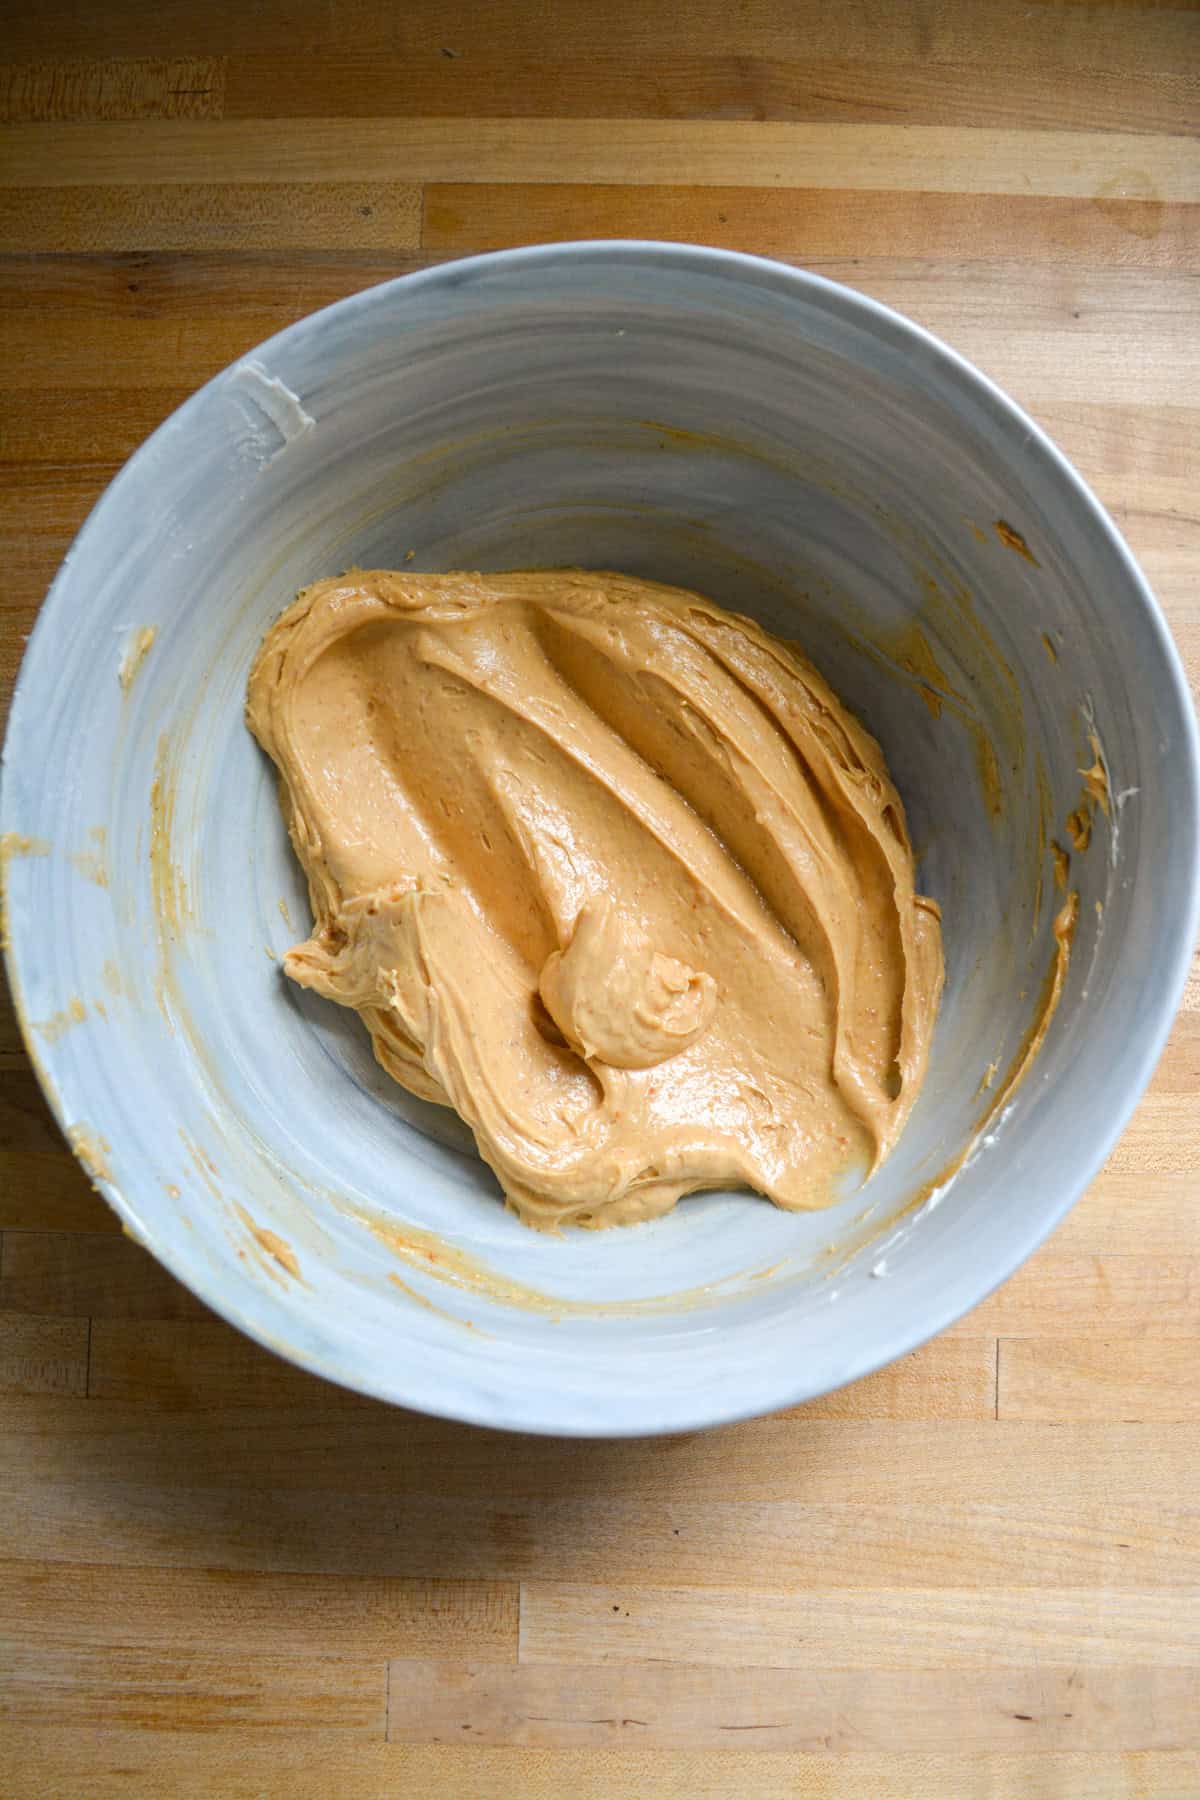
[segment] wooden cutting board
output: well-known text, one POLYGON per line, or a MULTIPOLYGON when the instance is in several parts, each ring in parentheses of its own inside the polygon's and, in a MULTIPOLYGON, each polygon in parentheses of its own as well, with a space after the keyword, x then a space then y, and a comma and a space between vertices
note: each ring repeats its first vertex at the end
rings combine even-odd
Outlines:
MULTIPOLYGON (((301 1376, 216 1321, 124 1236, 66 1153, 38 1093, 9 1010, 0 1022, 0 1795, 409 1796, 925 1800, 1103 1800, 1200 1795, 1200 997, 1195 981, 1148 1096, 1103 1175, 1040 1256, 954 1331, 894 1368, 821 1404, 709 1436, 623 1445, 512 1440, 391 1411, 301 1376)), ((501 0, 44 1, 10 13, 0 37, 0 533, 0 676, 6 697, 40 599, 82 517, 126 455, 195 386, 277 328, 362 286, 458 252, 565 236, 651 235, 728 245, 800 262, 900 307, 980 363, 1047 427, 1111 507, 1161 598, 1194 678, 1200 669, 1200 13, 1191 5, 904 0, 874 9, 809 0, 680 0, 679 5, 501 0)))

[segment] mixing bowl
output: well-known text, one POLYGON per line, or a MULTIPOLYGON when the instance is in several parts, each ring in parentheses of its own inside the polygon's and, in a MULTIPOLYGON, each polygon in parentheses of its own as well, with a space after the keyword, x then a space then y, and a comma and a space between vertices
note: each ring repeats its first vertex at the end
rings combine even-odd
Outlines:
POLYGON ((359 294, 290 328, 196 394, 136 454, 93 511, 52 587, 24 661, 5 749, 3 804, 12 985, 48 1097, 83 1162, 128 1229, 203 1300, 265 1344, 324 1376, 392 1401, 494 1426, 585 1435, 695 1428, 804 1400, 879 1367, 947 1325, 1011 1273, 1062 1216, 1111 1148, 1159 1054, 1184 977, 1197 916, 1197 747, 1185 685, 1161 615, 1115 529, 1071 468, 1028 418, 960 358, 910 323, 851 291, 765 261, 688 246, 606 242, 517 251, 447 265, 359 294), (284 835, 272 773, 241 720, 246 671, 266 626, 303 584, 354 564, 436 570, 575 565, 613 568, 695 588, 798 642, 880 739, 908 809, 923 889, 943 904, 947 985, 926 1088, 898 1149, 872 1181, 822 1213, 788 1214, 749 1194, 696 1195, 663 1220, 631 1229, 539 1236, 516 1221, 455 1118, 405 1095, 374 1066, 358 1020, 289 986, 277 959, 308 930, 306 895, 284 835))

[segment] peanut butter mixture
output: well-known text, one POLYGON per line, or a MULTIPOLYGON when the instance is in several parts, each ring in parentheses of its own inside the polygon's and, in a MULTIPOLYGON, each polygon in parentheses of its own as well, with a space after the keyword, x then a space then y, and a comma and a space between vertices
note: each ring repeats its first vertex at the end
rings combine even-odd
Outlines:
POLYGON ((290 978, 361 1014, 382 1067, 416 1095, 457 1109, 521 1219, 540 1228, 628 1223, 660 1215, 693 1190, 746 1184, 790 1210, 829 1204, 839 1172, 874 1167, 896 1143, 924 1076, 943 975, 938 905, 917 893, 904 812, 878 746, 797 650, 695 594, 617 574, 564 571, 429 575, 359 570, 309 586, 268 633, 249 679, 248 724, 280 770, 283 813, 310 887, 314 929, 284 960, 290 978))

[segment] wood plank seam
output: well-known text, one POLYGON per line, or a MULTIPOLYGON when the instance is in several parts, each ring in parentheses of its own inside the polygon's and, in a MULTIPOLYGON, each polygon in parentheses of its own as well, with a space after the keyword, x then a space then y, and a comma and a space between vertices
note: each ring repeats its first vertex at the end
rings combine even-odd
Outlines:
POLYGON ((1000 1340, 997 1336, 997 1388, 995 1388, 995 1417, 1000 1418, 1000 1340))

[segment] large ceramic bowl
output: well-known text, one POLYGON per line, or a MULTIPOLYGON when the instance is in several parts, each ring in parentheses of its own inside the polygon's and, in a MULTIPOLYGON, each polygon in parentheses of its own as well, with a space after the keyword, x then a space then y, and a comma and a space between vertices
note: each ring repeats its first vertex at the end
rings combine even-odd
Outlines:
POLYGON ((192 397, 133 458, 95 508, 52 587, 24 661, 6 745, 3 795, 11 978, 50 1102, 93 1177, 132 1233, 215 1310, 300 1365, 380 1397, 466 1420, 548 1433, 621 1434, 695 1428, 803 1400, 870 1371, 942 1329, 1011 1273, 1062 1217, 1113 1145, 1159 1055, 1183 978, 1197 916, 1197 746, 1187 695, 1163 619, 1115 529, 1078 477, 1027 417, 954 353, 896 315, 839 286, 753 258, 680 246, 593 242, 452 263, 363 293, 293 326, 192 397), (430 570, 591 564, 691 585, 798 641, 881 740, 909 811, 923 888, 942 901, 948 980, 928 1081, 901 1145, 875 1180, 825 1213, 789 1215, 748 1194, 695 1196, 663 1220, 631 1229, 541 1237, 516 1222, 455 1119, 404 1095, 374 1066, 357 1019, 288 986, 276 960, 309 918, 267 767, 241 720, 246 672, 265 627, 304 583, 355 564, 430 570), (1068 890, 1079 897, 1069 964, 1053 932, 1068 890), (1029 1056, 1058 974, 1061 993, 1037 1055, 1029 1056), (1053 839, 1071 854, 1066 891, 1055 881, 1053 839))

